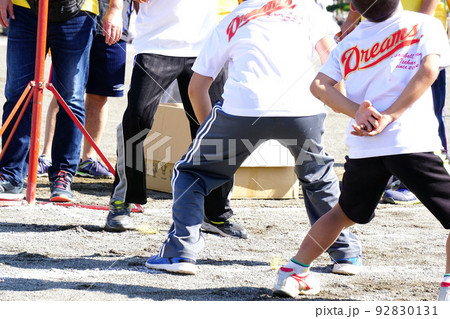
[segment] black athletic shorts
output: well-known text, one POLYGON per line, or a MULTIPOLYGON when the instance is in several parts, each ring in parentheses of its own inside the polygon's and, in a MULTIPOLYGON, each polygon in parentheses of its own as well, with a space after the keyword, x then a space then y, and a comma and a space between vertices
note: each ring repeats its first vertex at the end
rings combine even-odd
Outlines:
POLYGON ((86 93, 112 97, 120 97, 124 95, 124 89, 126 62, 126 42, 122 40, 112 45, 105 44, 105 37, 102 35, 96 35, 93 40, 92 46, 90 52, 90 61, 88 81, 86 87, 86 93))
POLYGON ((343 178, 341 195, 339 199, 339 204, 347 216, 356 223, 364 224, 369 222, 375 215, 374 211, 384 191, 389 178, 394 175, 406 185, 440 222, 445 229, 450 229, 450 170, 447 158, 441 153, 426 152, 422 153, 403 154, 359 159, 352 159, 346 158, 345 171, 343 178))

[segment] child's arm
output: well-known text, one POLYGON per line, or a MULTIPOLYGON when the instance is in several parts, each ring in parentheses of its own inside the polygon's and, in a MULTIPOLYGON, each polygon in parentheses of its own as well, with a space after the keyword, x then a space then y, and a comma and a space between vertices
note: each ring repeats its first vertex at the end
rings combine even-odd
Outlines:
POLYGON ((422 2, 421 9, 418 11, 421 13, 427 14, 433 16, 436 9, 437 5, 439 2, 439 0, 423 0, 422 2))
POLYGON ((318 41, 315 46, 315 49, 317 53, 318 54, 322 65, 326 62, 331 51, 336 45, 336 44, 331 37, 332 36, 326 36, 318 41))
MULTIPOLYGON (((331 51, 336 45, 334 41, 331 37, 332 36, 327 36, 318 41, 316 45, 315 44, 315 49, 319 56, 322 65, 325 63, 328 58, 331 51)), ((344 83, 345 82, 341 81, 340 82, 334 85, 344 96, 345 94, 345 88, 344 83)), ((338 110, 332 109, 336 112, 338 112, 338 110)))
POLYGON ((354 30, 358 24, 361 18, 361 15, 357 12, 355 11, 351 8, 346 19, 340 28, 341 30, 340 34, 338 34, 339 41, 340 41, 345 38, 348 34, 354 30))
POLYGON ((363 102, 361 105, 364 105, 364 112, 361 111, 356 119, 357 112, 360 108, 360 105, 352 101, 340 92, 335 86, 337 82, 323 73, 319 72, 311 84, 310 89, 313 95, 337 112, 343 113, 356 120, 359 125, 363 125, 370 130, 374 127, 378 126, 378 119, 381 118, 381 114, 371 105, 367 105, 367 101, 363 102))
POLYGON ((360 128, 354 127, 355 131, 351 134, 362 136, 372 136, 380 133, 388 125, 400 117, 406 109, 408 109, 414 102, 418 100, 427 89, 431 86, 438 76, 439 70, 439 55, 433 54, 425 56, 422 60, 418 71, 411 79, 405 88, 394 103, 389 108, 382 112, 381 111, 382 116, 379 121, 379 126, 370 131, 365 130, 360 128))
POLYGON ((211 111, 212 107, 210 97, 208 92, 210 87, 213 82, 213 78, 201 75, 195 72, 194 72, 189 84, 188 90, 188 94, 195 114, 200 124, 204 121, 211 111))

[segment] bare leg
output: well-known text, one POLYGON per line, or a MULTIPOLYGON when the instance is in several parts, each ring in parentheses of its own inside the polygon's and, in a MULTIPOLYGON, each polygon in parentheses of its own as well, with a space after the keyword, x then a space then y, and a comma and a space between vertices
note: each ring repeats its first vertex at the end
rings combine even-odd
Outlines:
POLYGON ((449 279, 448 274, 450 274, 450 233, 447 238, 446 247, 446 268, 444 277, 440 287, 439 294, 437 300, 440 301, 450 301, 450 283, 449 279))
POLYGON ((321 217, 312 227, 304 239, 294 259, 303 264, 310 264, 335 242, 342 230, 354 224, 344 213, 338 203, 326 214, 321 217))
MULTIPOLYGON (((108 97, 94 94, 86 94, 85 101, 85 108, 86 112, 85 123, 85 128, 97 145, 99 144, 107 121, 108 113, 107 101, 108 97)), ((83 145, 82 162, 90 158, 96 158, 96 151, 86 139, 84 139, 83 145)))
POLYGON ((51 154, 51 149, 55 126, 56 120, 56 114, 57 114, 59 110, 59 106, 55 97, 53 97, 49 105, 46 117, 45 133, 43 150, 41 154, 44 155, 50 156, 51 154))
POLYGON ((445 273, 448 274, 450 273, 450 232, 447 238, 446 247, 446 269, 445 273))

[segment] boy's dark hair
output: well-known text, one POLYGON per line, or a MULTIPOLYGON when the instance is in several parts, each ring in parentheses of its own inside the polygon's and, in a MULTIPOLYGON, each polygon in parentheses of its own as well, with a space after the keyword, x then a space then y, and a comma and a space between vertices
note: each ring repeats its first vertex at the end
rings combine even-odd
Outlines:
POLYGON ((398 6, 400 0, 351 0, 352 3, 355 10, 367 19, 372 22, 380 22, 385 20, 389 18, 394 13, 398 6))

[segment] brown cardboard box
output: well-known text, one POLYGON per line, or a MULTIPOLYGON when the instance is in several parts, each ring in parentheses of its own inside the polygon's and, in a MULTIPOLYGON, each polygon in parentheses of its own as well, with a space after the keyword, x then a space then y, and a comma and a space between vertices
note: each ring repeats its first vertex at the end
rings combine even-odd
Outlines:
MULTIPOLYGON (((286 149, 275 141, 268 141, 258 148, 243 164, 236 172, 232 198, 257 198, 264 199, 299 198, 299 184, 294 172, 293 158, 286 149)), ((155 116, 153 127, 144 142, 147 176, 147 188, 154 190, 171 193, 171 178, 174 165, 186 152, 191 142, 188 120, 181 104, 160 104, 155 116)))

